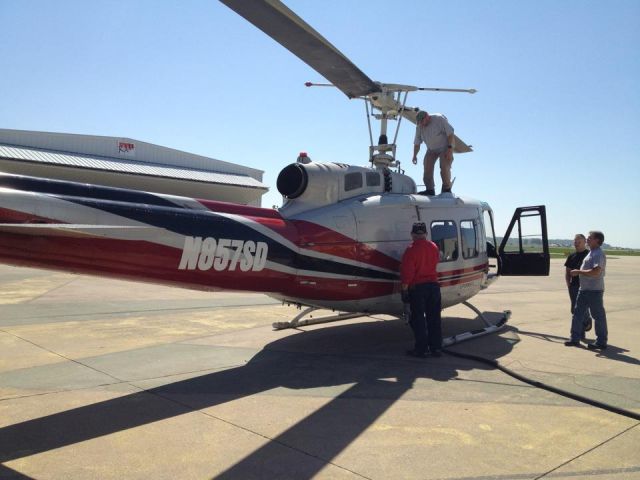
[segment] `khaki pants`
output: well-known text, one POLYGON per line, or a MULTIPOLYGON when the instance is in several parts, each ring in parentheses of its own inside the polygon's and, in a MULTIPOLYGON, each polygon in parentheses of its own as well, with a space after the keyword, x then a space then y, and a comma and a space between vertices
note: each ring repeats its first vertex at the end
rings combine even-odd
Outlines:
POLYGON ((434 171, 435 162, 439 159, 440 161, 440 171, 442 182, 442 189, 451 189, 451 167, 453 160, 453 156, 449 162, 446 158, 447 149, 441 152, 428 150, 425 155, 424 160, 424 174, 423 179, 426 189, 435 190, 434 171))

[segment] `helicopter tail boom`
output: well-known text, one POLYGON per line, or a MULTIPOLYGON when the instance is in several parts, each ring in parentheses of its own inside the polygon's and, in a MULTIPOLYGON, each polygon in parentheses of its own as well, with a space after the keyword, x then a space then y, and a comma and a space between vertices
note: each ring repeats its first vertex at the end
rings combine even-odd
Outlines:
POLYGON ((284 219, 276 210, 62 181, 0 174, 0 261, 9 264, 53 269, 206 290, 241 290, 276 294, 284 298, 325 299, 344 301, 389 295, 393 290, 398 274, 388 266, 394 262, 378 252, 371 252, 369 265, 357 261, 355 242, 332 230, 305 221, 284 219), (329 240, 327 244, 309 245, 308 238, 318 236, 329 240), (356 278, 361 289, 348 288, 356 278))

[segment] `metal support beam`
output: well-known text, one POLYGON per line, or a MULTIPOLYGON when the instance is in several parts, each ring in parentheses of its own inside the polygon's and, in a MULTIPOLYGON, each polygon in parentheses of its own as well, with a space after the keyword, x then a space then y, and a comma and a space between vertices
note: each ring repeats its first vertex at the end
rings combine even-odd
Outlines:
POLYGON ((354 318, 365 316, 367 314, 359 313, 345 313, 334 315, 317 318, 310 318, 306 320, 301 320, 307 315, 319 309, 315 307, 308 307, 295 317, 292 321, 286 322, 273 322, 272 327, 276 330, 278 330, 318 324, 334 322, 354 318))

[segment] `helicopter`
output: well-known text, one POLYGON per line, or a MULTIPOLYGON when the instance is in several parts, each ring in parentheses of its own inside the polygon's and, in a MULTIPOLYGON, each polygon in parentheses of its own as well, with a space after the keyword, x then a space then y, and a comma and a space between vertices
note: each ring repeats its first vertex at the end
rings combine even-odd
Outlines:
MULTIPOLYGON (((507 322, 508 310, 499 323, 491 324, 468 300, 501 276, 550 274, 545 205, 517 208, 498 248, 492 210, 488 203, 449 193, 432 196, 418 195, 415 181, 403 173, 397 160, 395 138, 388 142, 388 121, 397 121, 396 138, 402 119, 416 124, 417 108, 406 106, 407 94, 421 90, 450 91, 476 93, 473 89, 441 89, 374 82, 323 37, 281 2, 270 0, 220 0, 299 57, 350 98, 365 100, 371 138, 371 116, 380 121, 380 134, 376 145, 370 137, 369 166, 313 161, 304 153, 280 171, 276 185, 285 202, 279 210, 67 181, 0 173, 0 261, 13 265, 46 268, 211 291, 223 289, 264 293, 285 303, 307 308, 291 321, 274 324, 274 329, 286 328, 375 314, 406 316, 400 293, 399 269, 401 256, 411 241, 409 233, 414 222, 426 222, 430 238, 440 249, 438 269, 443 308, 463 303, 477 313, 486 327, 445 340, 445 345, 493 332, 507 322), (328 317, 302 320, 318 308, 341 312, 328 317), (527 234, 532 229, 541 232, 533 243, 527 234)), ((456 137, 455 153, 471 152, 472 148, 456 137)))

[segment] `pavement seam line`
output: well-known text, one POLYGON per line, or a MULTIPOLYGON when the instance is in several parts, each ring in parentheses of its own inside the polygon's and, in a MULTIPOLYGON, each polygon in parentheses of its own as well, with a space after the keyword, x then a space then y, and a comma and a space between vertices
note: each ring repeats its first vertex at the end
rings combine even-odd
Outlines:
MULTIPOLYGON (((169 374, 161 376, 129 380, 123 380, 111 383, 106 383, 95 385, 57 390, 48 391, 26 395, 0 398, 0 402, 18 399, 28 398, 32 397, 85 390, 100 387, 104 387, 120 385, 127 385, 132 387, 141 391, 146 391, 141 387, 135 384, 135 382, 141 382, 157 380, 195 373, 208 372, 215 372, 220 371, 217 369, 203 369, 173 374, 169 374)), ((242 366, 244 364, 236 364, 220 367, 220 370, 223 370, 242 366)), ((99 371, 107 376, 108 373, 99 371)))
POLYGON ((476 380, 467 378, 463 378, 458 377, 450 380, 455 381, 466 382, 486 384, 493 385, 511 387, 523 388, 527 388, 532 389, 536 387, 526 384, 523 385, 522 382, 520 384, 483 380, 476 380))
MULTIPOLYGON (((591 386, 582 384, 577 377, 572 375, 573 384, 581 388, 591 391, 598 392, 610 395, 624 399, 628 400, 634 403, 638 403, 636 399, 626 395, 612 391, 608 391, 604 390, 591 386)), ((628 377, 616 377, 621 379, 630 380, 636 380, 628 377)))
POLYGON ((29 304, 38 299, 50 293, 55 291, 68 285, 76 280, 76 278, 71 278, 66 282, 60 285, 58 285, 36 296, 31 298, 24 303, 29 304))
POLYGON ((7 334, 19 339, 32 345, 47 352, 71 362, 107 376, 114 379, 119 383, 126 383, 126 380, 121 379, 110 374, 102 371, 91 366, 83 363, 51 350, 38 344, 11 332, 7 331, 1 328, 0 331, 7 334))
MULTIPOLYGON (((574 385, 584 389, 607 394, 615 396, 635 402, 637 402, 636 399, 620 393, 604 390, 581 383, 577 377, 578 376, 588 376, 588 372, 586 373, 578 372, 580 373, 567 374, 565 375, 571 378, 574 385)), ((517 362, 522 368, 522 369, 541 374, 554 375, 554 376, 563 375, 563 372, 550 372, 529 367, 518 360, 517 362)), ((637 380, 633 377, 619 376, 614 378, 628 380, 637 380)), ((508 367, 517 361, 515 361, 510 364, 504 366, 508 367)), ((601 377, 605 375, 597 375, 601 377)))
POLYGON ((95 388, 112 386, 124 384, 129 384, 125 381, 120 382, 108 383, 94 385, 84 387, 80 387, 67 389, 46 391, 32 394, 28 395, 21 395, 17 396, 0 398, 0 402, 15 400, 40 396, 60 394, 61 393, 81 391, 90 389, 95 388))
MULTIPOLYGON (((191 311, 208 309, 213 310, 232 308, 238 308, 260 306, 275 306, 280 304, 270 302, 268 303, 262 303, 252 304, 212 306, 192 307, 186 307, 162 309, 153 309, 127 310, 111 312, 93 312, 73 314, 48 315, 44 316, 33 316, 21 318, 19 320, 29 320, 45 318, 73 317, 99 315, 110 316, 115 316, 127 314, 133 314, 153 312, 162 312, 191 311)), ((30 302, 50 292, 46 292, 43 294, 28 301, 30 302)))
POLYGON ((196 412, 213 419, 260 437, 289 449, 318 460, 328 465, 331 465, 346 471, 366 480, 372 480, 372 479, 354 471, 318 456, 305 451, 295 446, 290 445, 248 428, 209 413, 199 409, 195 409, 189 405, 156 392, 151 392, 145 389, 142 390, 146 392, 185 408, 192 412, 196 412))
POLYGON ((635 428, 639 426, 640 422, 636 422, 635 424, 627 428, 613 436, 607 439, 583 452, 566 461, 554 468, 546 472, 539 476, 534 478, 534 480, 538 480, 543 478, 555 471, 583 456, 593 451, 618 437, 635 428))

